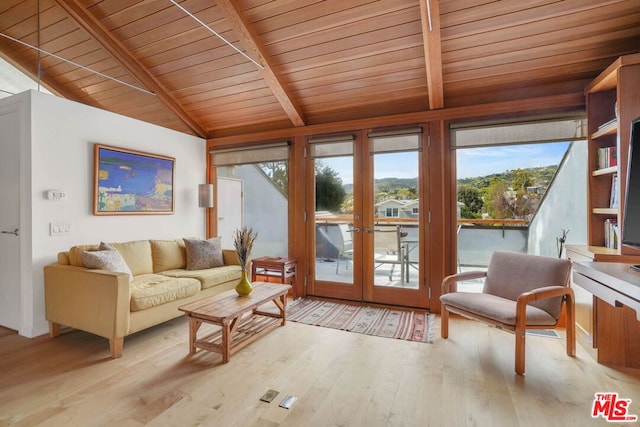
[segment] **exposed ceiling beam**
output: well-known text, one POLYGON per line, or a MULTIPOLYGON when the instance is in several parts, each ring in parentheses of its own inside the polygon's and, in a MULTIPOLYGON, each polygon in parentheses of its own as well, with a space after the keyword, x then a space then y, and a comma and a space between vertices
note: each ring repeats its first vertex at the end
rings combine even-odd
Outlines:
POLYGON ((287 87, 275 64, 256 30, 244 15, 236 1, 228 0, 217 0, 217 4, 225 14, 232 28, 238 36, 241 43, 250 54, 257 62, 262 63, 264 68, 260 70, 264 79, 293 124, 296 126, 305 126, 305 120, 301 109, 287 87))
POLYGON ((130 54, 124 46, 117 40, 91 15, 86 10, 77 0, 56 0, 57 3, 68 13, 70 17, 94 39, 135 78, 139 81, 149 90, 155 93, 156 97, 174 114, 181 120, 196 134, 201 137, 207 137, 207 133, 183 108, 168 92, 158 80, 149 73, 141 63, 130 54))
POLYGON ((426 67, 429 102, 430 109, 438 109, 444 107, 441 42, 440 23, 439 0, 419 0, 421 17, 424 51, 426 67))

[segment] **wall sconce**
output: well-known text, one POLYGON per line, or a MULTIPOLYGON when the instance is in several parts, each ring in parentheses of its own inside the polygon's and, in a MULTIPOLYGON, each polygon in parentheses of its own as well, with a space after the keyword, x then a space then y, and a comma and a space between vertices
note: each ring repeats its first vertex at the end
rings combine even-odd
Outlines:
POLYGON ((198 201, 199 207, 208 208, 213 208, 213 184, 198 184, 198 201))

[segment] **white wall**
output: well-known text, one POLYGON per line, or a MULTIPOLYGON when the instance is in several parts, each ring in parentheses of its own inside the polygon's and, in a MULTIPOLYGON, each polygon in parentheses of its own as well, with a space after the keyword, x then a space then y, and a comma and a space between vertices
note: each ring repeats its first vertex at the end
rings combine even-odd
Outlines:
MULTIPOLYGON (((243 213, 244 224, 253 228, 258 234, 252 253, 252 258, 263 256, 288 256, 288 198, 254 165, 245 165, 236 167, 218 168, 218 175, 242 180, 244 182, 243 213)), ((218 203, 225 203, 219 199, 218 203)))
MULTIPOLYGON (((123 241, 154 238, 159 239, 205 235, 204 210, 197 206, 197 184, 205 182, 206 158, 206 141, 202 139, 42 93, 30 91, 15 96, 18 103, 20 99, 30 99, 31 137, 30 170, 25 170, 20 174, 30 177, 29 189, 30 207, 24 210, 25 224, 30 223, 30 247, 32 269, 22 279, 23 318, 20 333, 26 336, 36 336, 47 332, 48 328, 44 315, 43 266, 56 261, 57 253, 77 244, 123 241), (93 216, 93 143, 98 143, 174 157, 176 169, 174 187, 175 215, 153 215, 93 216), (62 222, 71 224, 71 234, 62 236, 49 236, 49 225, 62 222), (46 199, 46 190, 63 190, 69 195, 64 201, 50 201, 46 199)), ((1 100, 11 102, 11 98, 1 100)))
POLYGON ((573 244, 586 244, 587 240, 587 171, 587 141, 578 141, 573 143, 558 171, 553 183, 546 195, 544 200, 529 227, 528 253, 554 257, 558 256, 556 238, 561 236, 563 228, 569 230, 566 243, 573 244))

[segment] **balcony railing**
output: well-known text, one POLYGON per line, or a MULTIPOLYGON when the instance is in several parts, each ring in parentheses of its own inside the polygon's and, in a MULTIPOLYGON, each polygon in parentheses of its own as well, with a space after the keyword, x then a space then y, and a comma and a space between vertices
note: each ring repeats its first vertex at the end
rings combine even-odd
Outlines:
MULTIPOLYGON (((457 266, 458 271, 483 269, 487 267, 491 254, 497 250, 502 250, 526 253, 528 248, 528 224, 527 220, 507 219, 458 219, 457 245, 458 249, 457 266)), ((350 224, 353 219, 351 215, 332 215, 324 214, 316 217, 317 257, 324 262, 330 260, 337 259, 342 237, 339 228, 339 224, 350 224)), ((419 240, 418 227, 418 220, 409 218, 376 218, 375 225, 400 225, 406 237, 415 243, 419 240)), ((418 251, 413 250, 409 254, 407 261, 412 267, 406 273, 409 283, 415 283, 419 269, 418 258, 418 251)), ((390 282, 390 286, 399 286, 400 282, 394 279, 390 282)))
POLYGON ((458 262, 459 268, 472 267, 487 267, 492 252, 499 250, 527 253, 528 249, 528 221, 516 219, 458 219, 458 236, 457 234, 458 262))
MULTIPOLYGON (((491 253, 497 250, 503 250, 526 253, 528 240, 528 221, 519 219, 458 219, 458 262, 461 267, 487 267, 491 253)), ((327 229, 338 225, 352 222, 352 215, 326 215, 316 217, 316 226, 327 229)), ((418 223, 417 219, 403 218, 376 218, 376 224, 395 225, 400 225, 409 232, 417 233, 418 223)), ((339 239, 337 233, 335 239, 339 239)))

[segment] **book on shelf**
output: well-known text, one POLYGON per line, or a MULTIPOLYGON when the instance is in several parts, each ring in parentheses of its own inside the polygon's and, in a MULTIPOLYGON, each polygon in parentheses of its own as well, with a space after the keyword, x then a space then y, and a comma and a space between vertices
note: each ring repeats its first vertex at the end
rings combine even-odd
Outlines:
POLYGON ((617 121, 617 117, 614 117, 614 118, 598 126, 598 130, 601 130, 613 124, 617 121))
POLYGON ((604 222, 604 246, 608 248, 614 249, 618 249, 618 225, 616 219, 606 219, 604 222))
POLYGON ((597 153, 597 169, 603 169, 611 167, 617 166, 618 162, 617 161, 617 149, 616 145, 611 147, 598 148, 597 153))
POLYGON ((618 208, 619 203, 618 202, 618 174, 614 174, 612 177, 612 181, 610 199, 610 208, 618 208))

